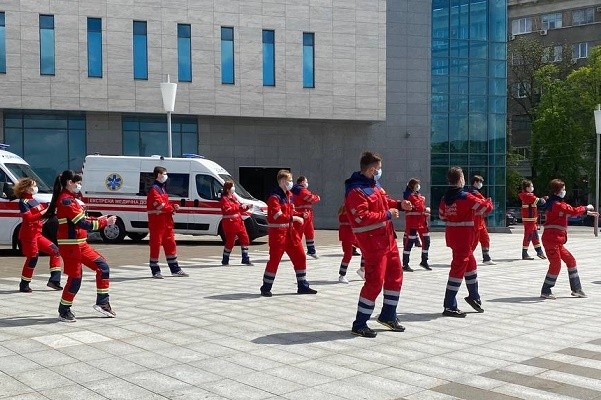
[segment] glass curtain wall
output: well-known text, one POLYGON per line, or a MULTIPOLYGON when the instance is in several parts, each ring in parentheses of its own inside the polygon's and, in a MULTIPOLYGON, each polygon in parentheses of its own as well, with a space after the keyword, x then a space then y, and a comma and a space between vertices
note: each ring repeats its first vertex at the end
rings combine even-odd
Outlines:
MULTIPOLYGON (((506 170, 506 97, 507 78, 506 74, 507 0, 433 0, 432 15, 432 72, 431 175, 433 204, 437 204, 447 188, 446 174, 450 166, 462 166, 468 185, 473 175, 482 175, 485 181, 482 193, 494 199, 495 210, 488 218, 488 226, 505 226, 506 170)), ((437 214, 437 207, 433 207, 433 213, 437 214)), ((435 214, 435 224, 440 222, 435 214)))
MULTIPOLYGON (((159 117, 149 116, 123 116, 122 120, 123 140, 123 155, 136 156, 166 155, 168 151, 167 146, 167 122, 164 116, 159 117)), ((196 153, 198 150, 198 133, 197 120, 194 118, 182 117, 177 116, 172 119, 172 135, 173 143, 172 152, 174 157, 180 157, 184 154, 189 153, 196 153)))

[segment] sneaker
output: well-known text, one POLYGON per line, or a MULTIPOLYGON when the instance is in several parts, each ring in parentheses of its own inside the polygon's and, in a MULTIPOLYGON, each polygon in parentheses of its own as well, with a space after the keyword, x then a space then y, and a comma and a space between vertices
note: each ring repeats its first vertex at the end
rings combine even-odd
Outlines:
POLYGON ((32 291, 32 290, 29 286, 29 284, 25 285, 20 285, 19 290, 20 292, 27 293, 31 293, 32 291))
POLYGON ((308 253, 306 254, 314 259, 318 259, 319 258, 317 254, 315 253, 308 253))
POLYGON ((544 253, 538 253, 537 256, 538 258, 543 259, 547 259, 547 258, 544 253))
POLYGON ((557 297, 550 292, 548 293, 541 293, 540 298, 545 299, 550 299, 555 300, 556 298, 557 297))
POLYGON ((270 291, 265 291, 261 290, 261 296, 266 297, 272 297, 272 292, 270 291))
POLYGON ((522 256, 522 260, 534 260, 534 257, 531 256, 527 254, 523 255, 522 256))
POLYGON ((189 277, 189 274, 185 272, 181 269, 180 270, 176 272, 172 272, 172 274, 171 275, 175 277, 189 277))
POLYGON ((297 294, 316 294, 317 292, 317 291, 308 287, 304 288, 300 288, 297 290, 297 294))
POLYGON ((476 300, 472 299, 469 296, 464 298, 464 300, 475 310, 479 313, 483 313, 484 311, 485 310, 481 307, 481 303, 482 304, 480 299, 476 300))
POLYGON ((64 312, 59 314, 59 321, 63 322, 67 322, 71 323, 76 322, 75 316, 74 315, 69 308, 68 310, 64 312))
POLYGON ((582 289, 578 289, 571 292, 571 295, 575 297, 582 298, 586 298, 587 296, 583 291, 582 289))
POLYGON ((339 282, 342 283, 347 284, 349 283, 348 279, 344 276, 340 275, 338 279, 339 282))
POLYGON ((365 280, 365 270, 360 268, 355 272, 360 276, 360 278, 363 280, 365 280))
POLYGON ((352 255, 354 256, 358 256, 362 255, 358 252, 357 248, 353 248, 353 252, 352 255))
POLYGON ((112 309, 109 302, 102 304, 97 304, 93 306, 94 310, 95 310, 109 318, 113 318, 117 315, 116 314, 112 309))
POLYGON ((415 271, 408 265, 405 265, 402 267, 403 271, 411 272, 415 271))
POLYGON ((254 264, 249 260, 243 260, 241 263, 244 265, 250 266, 254 266, 254 264))
POLYGON ((496 264, 493 260, 489 259, 491 260, 483 261, 484 266, 485 265, 496 265, 496 264))
POLYGON ((152 275, 152 277, 156 279, 164 279, 161 273, 162 272, 158 272, 152 275))
POLYGON ((367 326, 366 326, 362 328, 352 328, 352 334, 358 336, 369 338, 375 338, 378 334, 373 330, 367 326))
POLYGON ((378 317, 377 322, 387 327, 392 331, 397 332, 404 332, 405 328, 400 324, 398 319, 391 321, 382 321, 378 317))
POLYGON ((453 309, 445 308, 442 314, 443 316, 459 318, 465 318, 466 316, 466 314, 462 311, 458 309, 453 309))
POLYGON ((60 282, 52 281, 48 281, 47 286, 55 290, 62 290, 63 288, 60 284, 60 282))
POLYGON ((222 260, 221 263, 222 266, 228 266, 229 264, 229 260, 227 261, 222 260))
POLYGON ((427 261, 422 261, 419 265, 425 269, 428 270, 432 270, 432 269, 429 265, 427 261))

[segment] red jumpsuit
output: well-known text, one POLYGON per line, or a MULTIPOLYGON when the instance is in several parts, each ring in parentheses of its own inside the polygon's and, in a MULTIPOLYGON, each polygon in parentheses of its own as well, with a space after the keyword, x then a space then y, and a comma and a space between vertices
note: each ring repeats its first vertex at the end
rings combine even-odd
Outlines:
POLYGON ((586 206, 573 207, 563 201, 563 199, 554 195, 549 198, 546 205, 546 220, 544 226, 544 231, 542 237, 542 242, 547 256, 549 260, 549 267, 542 287, 541 294, 551 294, 551 290, 554 286, 557 278, 561 269, 561 260, 565 263, 568 269, 569 281, 572 292, 581 290, 581 284, 578 273, 576 260, 572 255, 564 246, 567 241, 567 221, 568 217, 582 214, 586 212, 586 206))
POLYGON ((82 207, 75 198, 73 193, 65 189, 60 193, 56 205, 56 214, 58 221, 57 239, 60 253, 63 259, 64 267, 64 273, 69 276, 63 290, 58 312, 62 314, 70 308, 76 295, 80 288, 82 277, 82 264, 95 271, 97 293, 96 304, 101 305, 109 302, 109 276, 110 270, 106 260, 87 243, 87 232, 104 228, 108 224, 105 218, 99 219, 87 217, 82 207))
POLYGON ((22 219, 22 223, 19 232, 19 240, 21 244, 22 253, 27 258, 22 270, 21 283, 21 290, 27 288, 32 279, 34 271, 38 260, 39 250, 49 255, 49 263, 50 275, 49 284, 53 284, 57 289, 60 285, 61 275, 60 256, 58 247, 53 243, 42 235, 42 231, 44 216, 40 213, 48 206, 40 204, 30 193, 24 193, 19 202, 19 206, 22 219))
POLYGON ((349 214, 349 221, 364 259, 365 267, 365 282, 360 293, 356 318, 353 324, 353 330, 365 328, 374 309, 377 296, 384 288, 384 297, 383 306, 378 320, 388 322, 397 320, 396 308, 398 304, 403 277, 401 262, 395 237, 394 229, 391 219, 390 208, 399 208, 398 201, 389 198, 379 186, 374 179, 369 178, 359 172, 355 172, 350 178, 345 181, 346 192, 345 199, 345 207, 349 214))
POLYGON ((248 252, 248 248, 250 241, 242 218, 242 214, 246 213, 246 207, 245 209, 232 193, 221 196, 220 203, 222 214, 222 228, 226 238, 223 256, 222 264, 226 266, 229 262, 229 257, 233 248, 237 237, 241 246, 242 256, 242 262, 246 264, 250 263, 248 252))
POLYGON ((404 199, 410 201, 413 210, 405 212, 405 224, 403 258, 403 266, 409 266, 411 248, 417 243, 419 234, 419 239, 423 244, 422 248, 421 261, 421 266, 427 266, 428 256, 430 241, 428 223, 429 214, 426 213, 426 206, 425 197, 419 193, 407 188, 404 193, 404 199))
POLYGON ((476 216, 481 216, 493 210, 493 205, 491 201, 464 191, 460 188, 450 188, 440 202, 439 213, 440 219, 445 222, 445 234, 446 244, 452 251, 452 260, 444 300, 444 309, 457 310, 456 295, 464 278, 469 292, 469 297, 473 300, 481 300, 478 292, 477 271, 477 266, 472 247, 476 233, 474 226, 476 222, 476 216))
POLYGON ((174 206, 170 203, 164 184, 157 181, 155 181, 149 190, 147 196, 147 207, 149 236, 150 256, 149 263, 153 276, 160 274, 159 257, 161 246, 163 247, 168 265, 172 274, 178 273, 181 269, 178 264, 174 228, 173 214, 175 210, 174 206))
POLYGON ((528 256, 527 251, 531 242, 531 240, 539 257, 544 258, 544 254, 542 250, 538 234, 538 205, 545 205, 545 200, 536 196, 535 194, 526 191, 522 191, 518 195, 522 203, 521 213, 524 230, 522 257, 527 258, 528 256))
POLYGON ((339 270, 339 276, 345 276, 347 271, 348 266, 352 258, 353 254, 353 247, 357 245, 356 239, 351 227, 346 209, 338 216, 339 224, 339 240, 341 244, 343 252, 343 256, 339 270))
POLYGON ((293 200, 296 210, 305 214, 303 227, 303 231, 307 247, 307 252, 310 256, 316 254, 316 251, 314 241, 315 234, 314 229, 314 223, 313 204, 314 204, 320 201, 320 196, 316 195, 300 184, 297 184, 292 187, 293 200))
MULTIPOLYGON (((474 225, 475 233, 472 245, 472 250, 475 250, 479 243, 481 244, 481 248, 484 262, 491 261, 491 258, 489 253, 490 243, 490 239, 489 234, 487 230, 485 219, 485 213, 480 215, 475 215, 474 220, 474 225)), ((485 198, 479 191, 478 189, 472 186, 469 193, 480 199, 484 200, 485 198)))
POLYGON ((278 270, 279 264, 284 253, 288 254, 293 265, 296 274, 298 290, 300 292, 309 288, 309 284, 306 279, 306 256, 302 244, 302 228, 301 224, 293 222, 293 216, 300 216, 303 214, 296 211, 293 204, 290 191, 284 192, 279 186, 270 196, 267 201, 268 210, 267 214, 268 228, 269 258, 265 270, 263 278, 263 284, 260 289, 262 293, 270 292, 278 270))

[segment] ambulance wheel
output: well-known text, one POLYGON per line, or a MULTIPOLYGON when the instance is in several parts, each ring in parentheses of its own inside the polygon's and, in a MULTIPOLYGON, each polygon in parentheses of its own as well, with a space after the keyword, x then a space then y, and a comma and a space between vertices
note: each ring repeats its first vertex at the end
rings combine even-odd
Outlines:
POLYGON ((125 239, 126 233, 124 225, 121 219, 117 217, 116 223, 113 225, 107 226, 100 230, 99 232, 102 238, 105 243, 120 243, 125 239))
POLYGON ((131 240, 135 242, 139 242, 143 240, 148 234, 149 233, 130 232, 128 232, 127 235, 131 240))

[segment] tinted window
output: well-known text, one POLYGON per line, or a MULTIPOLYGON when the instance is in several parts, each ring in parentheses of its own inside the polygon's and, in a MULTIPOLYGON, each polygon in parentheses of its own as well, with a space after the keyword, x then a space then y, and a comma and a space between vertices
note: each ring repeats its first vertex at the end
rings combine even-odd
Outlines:
MULTIPOLYGON (((189 174, 171 173, 167 170, 168 179, 166 185, 167 192, 170 196, 177 197, 187 198, 189 190, 189 174)), ((140 177, 139 191, 138 195, 145 196, 149 193, 147 192, 154 182, 154 176, 152 172, 141 172, 140 177)))
POLYGON ((219 200, 222 189, 222 184, 213 177, 208 175, 197 174, 196 177, 196 186, 198 194, 201 198, 208 200, 219 200))

